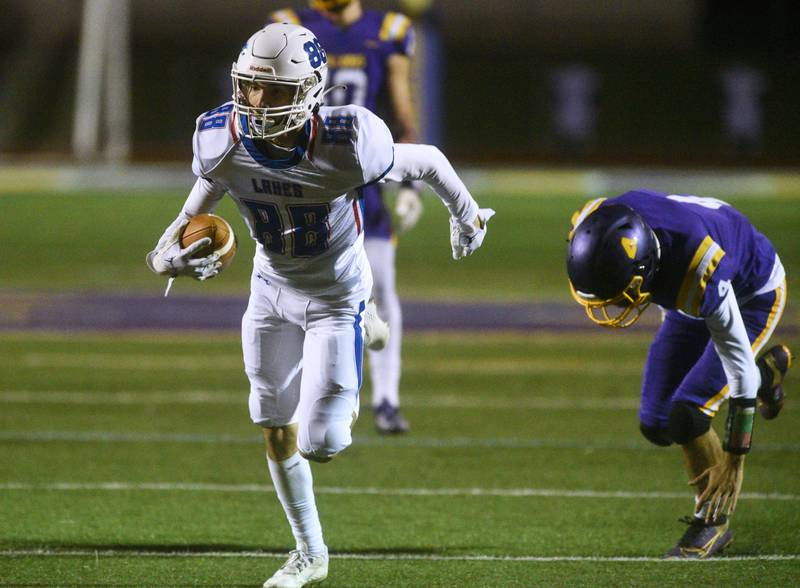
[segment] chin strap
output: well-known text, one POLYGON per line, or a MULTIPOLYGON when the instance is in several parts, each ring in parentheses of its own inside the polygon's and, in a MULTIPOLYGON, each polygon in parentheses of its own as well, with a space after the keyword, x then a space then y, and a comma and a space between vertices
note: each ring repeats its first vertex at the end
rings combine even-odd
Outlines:
POLYGON ((750 451, 756 403, 756 399, 740 398, 731 398, 729 401, 729 412, 726 422, 723 449, 730 453, 738 455, 744 455, 750 451))
POLYGON ((323 92, 322 96, 320 96, 319 103, 322 103, 325 97, 330 93, 337 89, 341 89, 346 90, 347 86, 343 84, 338 84, 329 88, 323 92))

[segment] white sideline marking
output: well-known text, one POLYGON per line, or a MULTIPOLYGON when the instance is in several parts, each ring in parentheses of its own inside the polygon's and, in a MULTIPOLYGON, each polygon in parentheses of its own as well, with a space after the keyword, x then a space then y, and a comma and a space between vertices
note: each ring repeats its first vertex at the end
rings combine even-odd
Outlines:
MULTIPOLYGON (((480 496, 513 497, 598 498, 643 499, 686 499, 692 496, 691 492, 625 491, 568 490, 560 489, 509 488, 397 488, 320 486, 315 488, 316 494, 347 495, 403 496, 480 496)), ((0 491, 31 490, 64 491, 186 491, 229 493, 271 493, 275 491, 271 485, 253 484, 160 483, 134 483, 124 482, 84 483, 62 482, 43 484, 21 483, 0 483, 0 491)), ((775 493, 750 493, 741 494, 740 499, 779 501, 800 501, 800 495, 775 493)))
MULTIPOLYGON (((662 563, 686 562, 701 562, 706 563, 740 561, 794 561, 800 559, 800 554, 778 554, 731 556, 720 556, 706 560, 676 559, 665 559, 661 557, 633 556, 525 556, 468 554, 464 555, 451 555, 387 553, 330 553, 330 559, 389 561, 480 561, 515 562, 539 562, 543 563, 558 562, 654 562, 662 563)), ((200 558, 286 558, 286 552, 241 551, 237 552, 197 552, 175 551, 168 552, 154 551, 100 550, 62 550, 35 549, 33 550, 0 550, 0 557, 111 557, 200 558)))
MULTIPOLYGON (((589 442, 581 440, 562 439, 484 438, 453 437, 439 438, 418 436, 397 437, 364 436, 355 434, 354 444, 362 446, 428 448, 481 448, 530 449, 577 449, 586 452, 601 450, 644 451, 656 451, 660 449, 643 441, 611 441, 589 442)), ((218 445, 261 445, 261 435, 244 435, 139 432, 124 433, 101 431, 0 431, 0 441, 27 442, 72 442, 171 443, 204 443, 218 445)), ((757 446, 758 452, 800 452, 800 443, 764 443, 757 446)))
MULTIPOLYGON (((244 388, 241 392, 201 390, 166 391, 73 392, 64 390, 49 391, 11 390, 0 391, 0 404, 57 404, 80 405, 203 405, 207 404, 218 405, 245 406, 248 393, 244 388)), ((471 397, 454 394, 433 394, 427 395, 403 395, 403 406, 409 407, 496 410, 548 409, 553 410, 624 410, 638 408, 638 399, 635 395, 603 398, 567 398, 542 395, 538 396, 533 395, 515 399, 509 398, 495 398, 487 396, 471 397)), ((368 399, 363 399, 362 406, 369 406, 368 399)))

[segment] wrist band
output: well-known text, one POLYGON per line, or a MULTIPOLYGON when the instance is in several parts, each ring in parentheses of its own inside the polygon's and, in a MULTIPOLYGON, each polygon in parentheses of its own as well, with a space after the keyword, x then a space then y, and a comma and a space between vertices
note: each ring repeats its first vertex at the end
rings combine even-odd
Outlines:
POLYGON ((725 437, 723 445, 723 449, 731 454, 742 455, 750 451, 753 428, 756 402, 755 398, 751 399, 743 398, 731 398, 729 401, 729 411, 725 428, 725 437))

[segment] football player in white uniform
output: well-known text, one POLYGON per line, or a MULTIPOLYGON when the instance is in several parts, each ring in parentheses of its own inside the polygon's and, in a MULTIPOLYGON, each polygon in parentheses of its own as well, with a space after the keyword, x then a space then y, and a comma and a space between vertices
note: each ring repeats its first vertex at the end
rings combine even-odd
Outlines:
POLYGON ((193 141, 196 182, 181 211, 146 259, 157 274, 208 279, 220 270, 216 254, 195 260, 191 255, 209 242, 205 238, 182 250, 178 236, 192 216, 213 211, 226 192, 235 200, 257 245, 248 307, 242 321, 243 360, 250 383, 249 409, 252 421, 263 428, 269 471, 297 544, 287 561, 264 585, 268 587, 297 587, 320 581, 327 576, 328 556, 315 503, 309 460, 326 463, 351 444, 351 428, 358 414, 364 337, 364 313, 373 282, 363 245, 363 212, 358 189, 377 181, 423 180, 438 194, 449 210, 453 259, 470 255, 482 244, 492 209, 480 209, 445 157, 435 146, 395 144, 384 121, 360 106, 320 107, 327 78, 326 53, 311 31, 297 25, 274 22, 250 37, 232 68, 233 100, 198 117, 193 141))

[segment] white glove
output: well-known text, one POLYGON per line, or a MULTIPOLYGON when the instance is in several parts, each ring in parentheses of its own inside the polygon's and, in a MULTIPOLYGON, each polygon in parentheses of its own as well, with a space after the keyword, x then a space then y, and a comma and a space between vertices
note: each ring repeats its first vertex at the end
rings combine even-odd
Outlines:
POLYGON ((180 247, 180 236, 183 229, 188 223, 188 219, 178 219, 170 225, 154 251, 149 252, 146 258, 147 266, 155 273, 172 277, 181 276, 189 276, 202 281, 209 279, 217 275, 221 266, 217 252, 203 258, 191 258, 195 252, 211 243, 211 239, 207 237, 199 240, 184 248, 180 247))
POLYGON ((414 227, 418 223, 423 211, 422 199, 419 191, 414 188, 403 186, 398 189, 395 205, 395 213, 398 218, 398 233, 403 233, 414 227))
POLYGON ((474 223, 464 224, 453 217, 450 218, 450 224, 451 244, 453 259, 457 260, 470 255, 481 246, 487 231, 487 222, 495 213, 494 209, 487 208, 485 209, 479 209, 477 219, 481 228, 475 226, 474 223))

